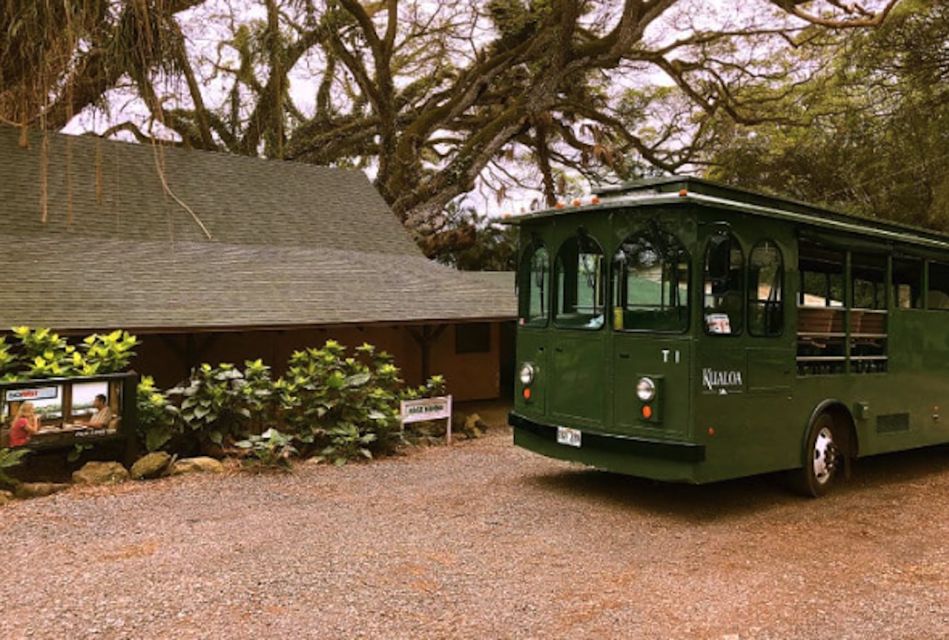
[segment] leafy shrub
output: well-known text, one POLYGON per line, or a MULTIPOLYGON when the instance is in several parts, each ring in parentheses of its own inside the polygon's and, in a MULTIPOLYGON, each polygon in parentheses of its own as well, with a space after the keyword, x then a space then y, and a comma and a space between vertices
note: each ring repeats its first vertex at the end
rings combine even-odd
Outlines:
POLYGON ((21 379, 34 379, 78 375, 90 375, 119 372, 126 369, 135 353, 133 349, 139 342, 136 337, 125 331, 118 330, 106 335, 93 334, 84 339, 80 349, 68 343, 66 339, 47 328, 32 329, 26 325, 11 329, 18 344, 8 344, 4 338, 0 340, 0 376, 6 381, 21 379))
POLYGON ((137 427, 139 440, 148 452, 159 450, 167 445, 172 441, 173 437, 181 432, 180 411, 154 386, 154 380, 148 376, 144 376, 139 382, 136 395, 138 423, 137 427))
POLYGON ((298 453, 297 449, 292 445, 292 437, 270 427, 260 435, 251 435, 246 438, 235 443, 236 446, 247 451, 248 455, 254 459, 257 464, 264 467, 281 467, 287 469, 291 467, 291 457, 298 453))
POLYGON ((45 378, 74 375, 83 363, 82 355, 61 336, 47 328, 40 328, 33 330, 25 326, 13 327, 13 333, 20 342, 17 363, 21 369, 20 376, 26 378, 45 378))
POLYGON ((123 330, 117 330, 106 335, 93 334, 83 339, 83 366, 90 372, 84 375, 114 373, 126 370, 135 354, 134 347, 141 343, 136 337, 123 330))
POLYGON ((4 486, 13 486, 17 484, 16 480, 12 478, 7 474, 8 470, 12 469, 20 465, 23 459, 30 451, 21 448, 15 449, 4 448, 0 450, 0 483, 4 486))
POLYGON ((339 464, 356 457, 371 457, 373 453, 390 452, 403 441, 399 428, 398 407, 402 381, 390 355, 376 351, 372 345, 364 344, 355 350, 358 357, 348 357, 346 347, 331 339, 321 348, 309 348, 292 354, 286 376, 274 385, 280 397, 282 416, 288 427, 303 443, 315 443, 321 450, 321 456, 339 464))
POLYGON ((418 387, 406 388, 401 395, 402 399, 407 400, 435 397, 445 395, 447 387, 444 377, 440 375, 431 376, 424 384, 418 387))
POLYGON ((261 410, 272 393, 272 386, 269 381, 269 369, 260 360, 245 363, 245 372, 240 370, 232 364, 222 363, 215 367, 205 363, 193 370, 190 379, 182 385, 168 391, 168 396, 180 398, 180 415, 186 431, 190 432, 202 447, 206 447, 210 444, 223 445, 226 440, 234 440, 247 434, 253 417, 252 410, 261 410))
POLYGON ((11 381, 16 379, 15 369, 18 361, 15 355, 11 351, 11 347, 6 340, 6 336, 0 336, 0 381, 11 381))

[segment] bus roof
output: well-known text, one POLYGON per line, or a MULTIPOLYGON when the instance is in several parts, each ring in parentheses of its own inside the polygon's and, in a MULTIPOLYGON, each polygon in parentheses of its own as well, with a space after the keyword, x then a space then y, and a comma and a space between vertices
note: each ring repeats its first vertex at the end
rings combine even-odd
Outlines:
POLYGON ((616 185, 599 187, 593 190, 598 202, 577 206, 562 206, 507 218, 502 222, 516 225, 529 221, 582 212, 655 205, 674 205, 692 204, 791 221, 806 225, 879 238, 885 240, 949 250, 949 234, 904 224, 846 213, 798 201, 737 188, 690 176, 672 176, 647 179, 616 185))

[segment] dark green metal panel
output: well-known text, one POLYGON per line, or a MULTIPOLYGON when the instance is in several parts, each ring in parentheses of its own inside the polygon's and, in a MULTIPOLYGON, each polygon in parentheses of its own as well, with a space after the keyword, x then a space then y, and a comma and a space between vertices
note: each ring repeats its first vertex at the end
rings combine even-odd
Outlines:
POLYGON ((614 373, 612 384, 614 391, 614 420, 611 426, 615 432, 658 438, 683 438, 689 433, 691 403, 690 398, 691 347, 693 342, 687 337, 672 337, 658 338, 654 335, 642 334, 617 334, 613 343, 614 373), (636 394, 636 384, 645 375, 659 382, 656 400, 648 403, 641 402, 636 394), (656 419, 643 419, 642 406, 647 403, 656 415, 656 419))
POLYGON ((549 407, 551 417, 568 423, 602 425, 605 418, 607 384, 605 366, 606 361, 605 344, 606 332, 602 330, 591 335, 581 332, 559 330, 558 336, 552 345, 552 352, 549 357, 551 374, 549 407))

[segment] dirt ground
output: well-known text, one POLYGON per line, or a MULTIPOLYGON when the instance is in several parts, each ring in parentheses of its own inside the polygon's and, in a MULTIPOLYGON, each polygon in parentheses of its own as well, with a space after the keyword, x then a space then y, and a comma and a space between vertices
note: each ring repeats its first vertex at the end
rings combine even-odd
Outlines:
POLYGON ((729 638, 949 638, 949 448, 928 449, 859 462, 854 480, 824 500, 805 500, 789 494, 775 477, 761 477, 700 487, 665 485, 602 473, 546 459, 512 447, 509 431, 500 427, 482 439, 422 450, 379 462, 338 468, 303 463, 293 475, 235 475, 175 478, 108 488, 82 489, 0 508, 0 546, 3 550, 1 638, 729 638))

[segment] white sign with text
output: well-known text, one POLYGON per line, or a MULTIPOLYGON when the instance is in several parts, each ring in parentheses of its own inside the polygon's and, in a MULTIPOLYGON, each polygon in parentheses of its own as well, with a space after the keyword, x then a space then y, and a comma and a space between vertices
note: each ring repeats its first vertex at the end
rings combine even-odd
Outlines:
POLYGON ((438 420, 447 420, 446 437, 446 443, 450 443, 452 432, 452 395, 412 400, 403 400, 400 404, 400 418, 402 425, 419 422, 438 420))

